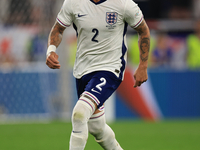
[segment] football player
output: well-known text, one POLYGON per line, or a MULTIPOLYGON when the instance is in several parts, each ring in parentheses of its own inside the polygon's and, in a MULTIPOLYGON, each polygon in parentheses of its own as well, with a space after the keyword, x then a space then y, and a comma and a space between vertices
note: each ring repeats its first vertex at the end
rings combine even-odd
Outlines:
POLYGON ((73 24, 73 26, 77 33, 77 49, 76 58, 73 71, 73 74, 76 79, 77 92, 79 100, 77 102, 73 110, 72 117, 72 131, 70 139, 70 150, 84 150, 88 136, 88 132, 92 134, 97 142, 106 150, 123 150, 116 139, 113 130, 106 124, 104 110, 104 103, 119 86, 123 79, 125 69, 127 53, 126 36, 127 27, 128 25, 137 31, 139 36, 138 44, 140 52, 140 63, 134 74, 134 77, 136 81, 134 87, 137 87, 147 80, 147 65, 150 43, 150 34, 149 29, 143 17, 142 11, 134 1, 130 0, 65 0, 63 5, 58 15, 55 23, 50 32, 48 44, 46 63, 51 69, 59 69, 60 65, 58 60, 58 56, 56 53, 56 49, 61 42, 63 33, 65 28, 73 24))

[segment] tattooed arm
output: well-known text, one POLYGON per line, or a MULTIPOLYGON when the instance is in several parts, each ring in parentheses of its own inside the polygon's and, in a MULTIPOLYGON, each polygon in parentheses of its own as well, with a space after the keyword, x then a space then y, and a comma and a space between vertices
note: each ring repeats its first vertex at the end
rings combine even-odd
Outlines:
MULTIPOLYGON (((58 47, 62 40, 63 33, 65 29, 66 28, 62 26, 56 21, 50 32, 48 40, 48 49, 52 47, 52 48, 56 49, 58 47)), ((47 66, 49 66, 49 68, 56 69, 60 69, 60 65, 58 59, 58 55, 54 52, 53 51, 51 52, 47 55, 46 62, 47 66)))
POLYGON ((66 28, 62 26, 56 21, 50 32, 48 40, 48 46, 51 45, 56 45, 54 46, 58 47, 62 40, 63 33, 65 29, 66 28))
POLYGON ((148 62, 148 58, 150 46, 150 32, 148 27, 144 19, 143 22, 136 28, 135 29, 137 32, 139 36, 138 44, 140 52, 140 61, 139 65, 134 74, 134 77, 136 81, 134 87, 140 86, 142 83, 147 81, 148 77, 147 72, 148 62))

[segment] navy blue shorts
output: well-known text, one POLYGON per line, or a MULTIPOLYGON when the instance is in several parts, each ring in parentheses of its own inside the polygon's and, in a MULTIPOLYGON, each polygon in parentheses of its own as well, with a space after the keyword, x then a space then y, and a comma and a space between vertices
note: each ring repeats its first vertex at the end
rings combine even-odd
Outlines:
POLYGON ((78 97, 79 99, 83 92, 92 98, 96 103, 99 109, 104 103, 113 93, 118 87, 122 81, 121 79, 117 78, 117 76, 111 72, 107 71, 96 71, 83 76, 82 78, 78 79, 76 79, 76 85, 78 97))

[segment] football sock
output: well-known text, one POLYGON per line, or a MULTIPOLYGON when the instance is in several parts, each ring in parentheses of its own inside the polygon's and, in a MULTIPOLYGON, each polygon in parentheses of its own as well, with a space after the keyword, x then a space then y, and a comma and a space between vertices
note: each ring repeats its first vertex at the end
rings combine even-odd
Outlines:
POLYGON ((88 122, 88 127, 90 134, 92 134, 95 138, 96 142, 105 150, 123 150, 115 138, 115 135, 113 131, 106 123, 104 111, 101 112, 97 114, 92 115, 89 121, 88 122))
POLYGON ((94 112, 95 108, 95 104, 90 100, 87 98, 83 96, 82 95, 76 104, 73 110, 72 117, 72 131, 70 139, 70 149, 68 150, 84 150, 87 141, 88 135, 88 125, 87 123, 89 119, 94 112))

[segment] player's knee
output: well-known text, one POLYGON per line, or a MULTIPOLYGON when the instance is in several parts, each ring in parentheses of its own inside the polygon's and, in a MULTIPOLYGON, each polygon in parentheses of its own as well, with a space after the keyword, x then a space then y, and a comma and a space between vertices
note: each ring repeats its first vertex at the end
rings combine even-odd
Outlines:
POLYGON ((90 110, 88 109, 89 108, 83 105, 80 105, 78 104, 79 107, 75 107, 72 114, 72 122, 76 123, 80 123, 81 124, 85 123, 89 120, 90 116, 90 110))
POLYGON ((74 110, 72 116, 72 122, 84 122, 85 119, 84 112, 83 112, 79 110, 74 110))
POLYGON ((72 117, 72 122, 83 123, 83 122, 87 122, 91 116, 93 112, 92 108, 91 107, 87 102, 79 100, 76 104, 73 110, 72 117))

